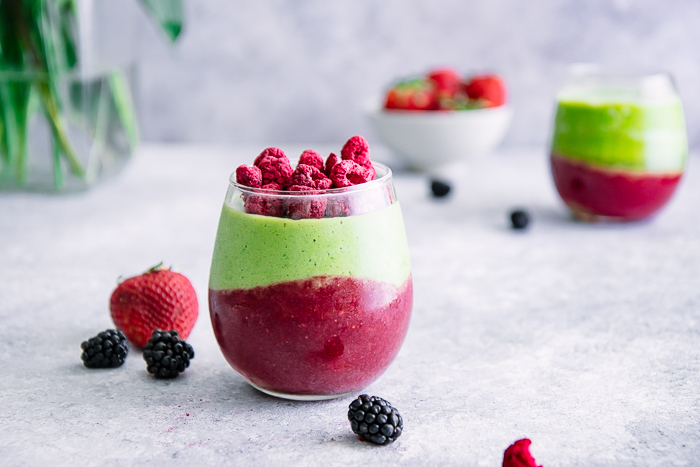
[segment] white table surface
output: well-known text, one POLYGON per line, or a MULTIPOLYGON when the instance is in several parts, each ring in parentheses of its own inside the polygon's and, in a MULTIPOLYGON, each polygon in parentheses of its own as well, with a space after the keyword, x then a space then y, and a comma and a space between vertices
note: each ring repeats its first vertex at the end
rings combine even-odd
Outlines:
MULTIPOLYGON (((228 174, 240 163, 250 163, 261 147, 145 146, 122 174, 85 193, 68 195, 0 194, 0 464, 5 465, 366 465, 501 465, 503 449, 519 438, 529 437, 537 463, 552 466, 699 465, 700 457, 700 176, 698 156, 691 156, 688 173, 670 206, 652 221, 622 225, 592 225, 573 222, 553 190, 544 149, 508 150, 474 162, 455 186, 454 196, 441 203, 430 199, 424 177, 400 173, 395 180, 407 226, 416 296, 410 330, 399 356, 387 372, 364 392, 389 399, 405 417, 405 432, 394 445, 378 447, 356 440, 346 419, 348 399, 304 404, 267 397, 250 387, 226 364, 213 337, 207 309, 208 267, 228 174), (190 368, 176 380, 160 381, 148 375, 138 350, 133 347, 124 366, 111 370, 88 370, 81 365, 79 342, 111 326, 107 303, 118 277, 137 274, 162 260, 189 276, 199 295, 200 318, 190 338, 197 354, 190 368), (534 217, 531 229, 521 234, 508 229, 507 212, 514 206, 526 206, 534 217)), ((291 153, 305 148, 281 146, 291 153)))

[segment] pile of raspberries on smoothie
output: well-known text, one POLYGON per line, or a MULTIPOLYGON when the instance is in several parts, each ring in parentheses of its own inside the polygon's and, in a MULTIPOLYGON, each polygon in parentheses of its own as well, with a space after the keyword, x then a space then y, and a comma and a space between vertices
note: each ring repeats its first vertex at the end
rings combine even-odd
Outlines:
POLYGON ((376 173, 370 160, 369 145, 363 136, 353 136, 342 146, 340 158, 332 152, 325 161, 320 154, 312 150, 303 150, 296 168, 292 169, 289 159, 281 149, 270 147, 261 152, 255 160, 253 166, 241 165, 236 170, 236 183, 256 190, 260 195, 249 193, 244 194, 244 204, 246 213, 295 219, 316 219, 324 217, 328 207, 331 217, 349 214, 347 205, 327 206, 327 200, 321 197, 313 198, 295 199, 295 195, 319 194, 324 190, 346 188, 374 180, 376 173), (262 195, 266 191, 275 191, 278 196, 262 195))

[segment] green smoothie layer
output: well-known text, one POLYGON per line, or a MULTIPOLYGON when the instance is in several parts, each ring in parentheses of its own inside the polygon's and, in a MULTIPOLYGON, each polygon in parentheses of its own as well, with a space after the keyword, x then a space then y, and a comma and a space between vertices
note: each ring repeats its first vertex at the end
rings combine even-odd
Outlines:
POLYGON ((677 171, 684 167, 687 150, 687 142, 683 112, 680 100, 672 99, 651 103, 612 94, 590 94, 575 96, 559 97, 551 152, 602 166, 635 170, 664 171, 677 171))
POLYGON ((243 213, 224 205, 221 216, 215 244, 209 286, 215 290, 248 288, 321 275, 339 275, 360 277, 386 282, 400 287, 410 275, 410 263, 402 216, 399 204, 395 204, 373 213, 348 217, 294 220, 243 213))

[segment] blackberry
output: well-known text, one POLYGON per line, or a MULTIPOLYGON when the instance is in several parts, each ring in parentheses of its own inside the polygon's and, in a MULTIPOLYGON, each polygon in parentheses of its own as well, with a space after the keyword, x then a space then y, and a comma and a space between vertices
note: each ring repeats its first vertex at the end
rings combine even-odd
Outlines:
POLYGON ((434 197, 438 197, 438 198, 447 196, 451 192, 451 188, 450 184, 445 181, 437 180, 431 180, 431 189, 434 197))
POLYGON ((189 366, 190 360, 194 358, 194 351, 191 345, 180 339, 176 330, 166 331, 158 329, 153 332, 147 343, 143 348, 143 357, 147 364, 147 371, 155 376, 156 378, 163 379, 175 378, 189 366))
POLYGON ((349 406, 348 418, 351 424, 352 431, 363 438, 376 444, 383 445, 389 444, 396 440, 402 433, 403 425, 403 420, 397 409, 392 407, 389 402, 381 398, 374 396, 370 396, 363 394, 353 401, 349 406))
POLYGON ((512 228, 517 230, 524 229, 529 225, 530 217, 527 211, 521 210, 515 210, 511 212, 510 217, 512 228))
POLYGON ((128 347, 126 337, 120 330, 108 329, 89 339, 81 344, 82 353, 81 358, 85 367, 90 368, 115 368, 121 366, 124 362, 128 353, 128 347))

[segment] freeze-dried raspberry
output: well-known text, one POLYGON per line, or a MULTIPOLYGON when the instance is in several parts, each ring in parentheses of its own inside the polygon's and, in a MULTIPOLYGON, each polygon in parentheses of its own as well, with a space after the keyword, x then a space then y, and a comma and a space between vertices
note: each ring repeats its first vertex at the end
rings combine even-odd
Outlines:
POLYGON ((505 450, 502 467, 542 467, 537 465, 529 450, 531 440, 527 439, 521 439, 514 443, 505 450))
POLYGON ((285 217, 286 213, 285 208, 285 204, 283 200, 279 198, 273 198, 269 197, 265 202, 267 210, 267 215, 274 217, 285 217))
POLYGON ((337 155, 331 152, 325 163, 324 172, 326 175, 330 177, 330 174, 332 169, 339 161, 339 159, 337 155))
POLYGON ((243 195, 244 199, 244 208, 246 213, 250 214, 267 215, 267 206, 266 208, 264 197, 247 194, 243 195))
POLYGON ((334 166, 331 172, 331 179, 335 188, 342 188, 367 182, 372 180, 372 172, 351 160, 344 160, 334 166))
POLYGON ((262 174, 259 168, 254 166, 249 166, 244 164, 240 166, 236 169, 236 180, 239 184, 250 187, 256 188, 261 186, 262 182, 262 174))
POLYGON ((305 186, 293 185, 287 189, 292 192, 306 192, 298 197, 291 196, 288 200, 288 213, 290 218, 294 220, 303 219, 318 219, 323 218, 326 210, 326 199, 322 197, 311 197, 307 195, 318 192, 312 188, 305 186))
MULTIPOLYGON (((244 208, 246 213, 275 217, 284 217, 286 212, 284 201, 279 197, 267 195, 260 195, 249 193, 243 193, 244 203, 244 208)), ((272 182, 261 187, 262 189, 271 190, 280 190, 284 189, 278 184, 272 182)))
POLYGON ((324 162, 322 156, 316 152, 312 150, 305 150, 300 157, 298 164, 301 165, 301 164, 311 166, 316 168, 321 171, 325 170, 324 169, 324 162))
MULTIPOLYGON (((289 185, 294 186, 299 186, 308 187, 319 190, 328 189, 332 183, 330 179, 325 174, 315 167, 303 164, 299 164, 290 179, 289 185)), ((288 189, 291 191, 295 191, 290 188, 288 189)))
POLYGON ((341 150, 341 156, 342 160, 351 160, 365 167, 371 167, 369 145, 364 137, 358 135, 350 138, 345 144, 341 150))
POLYGON ((254 165, 259 167, 259 165, 263 158, 268 157, 272 157, 277 159, 282 158, 287 158, 284 152, 279 148, 269 147, 262 151, 257 157, 254 162, 254 165))
POLYGON ((280 191, 284 190, 283 186, 282 186, 277 183, 272 182, 261 186, 262 189, 269 190, 280 191))
POLYGON ((376 171, 372 164, 370 162, 370 166, 364 166, 368 173, 367 175, 368 179, 368 181, 374 180, 376 176, 376 171))
POLYGON ((332 182, 330 178, 326 177, 325 178, 317 180, 316 183, 316 188, 319 190, 323 190, 330 189, 332 186, 332 182))
POLYGON ((267 184, 274 182, 284 187, 289 184, 289 179, 293 172, 288 158, 280 149, 274 148, 266 148, 256 159, 254 165, 258 167, 262 173, 262 184, 267 184))
POLYGON ((263 184, 276 183, 282 186, 287 186, 293 171, 289 162, 288 159, 282 159, 264 158, 260 163, 260 169, 262 173, 263 184))
POLYGON ((351 213, 351 203, 348 198, 335 196, 328 199, 328 213, 329 217, 348 217, 351 213))

